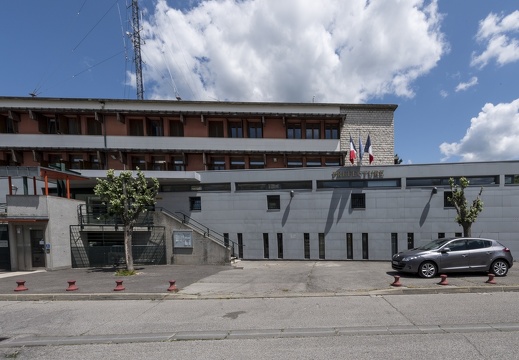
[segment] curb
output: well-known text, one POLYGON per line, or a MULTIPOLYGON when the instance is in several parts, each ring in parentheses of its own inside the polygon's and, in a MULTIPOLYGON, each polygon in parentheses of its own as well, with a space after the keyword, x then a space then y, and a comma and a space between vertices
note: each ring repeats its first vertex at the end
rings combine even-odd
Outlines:
POLYGON ((358 296, 412 295, 435 294, 483 293, 514 292, 519 292, 519 286, 469 286, 465 287, 453 286, 438 286, 440 287, 418 288, 409 288, 405 287, 385 289, 361 290, 337 293, 331 292, 318 293, 272 294, 260 294, 256 295, 236 294, 196 295, 177 293, 105 293, 80 294, 76 293, 44 294, 0 294, 0 301, 84 301, 107 300, 207 300, 245 299, 264 298, 291 298, 314 297, 335 297, 358 296))

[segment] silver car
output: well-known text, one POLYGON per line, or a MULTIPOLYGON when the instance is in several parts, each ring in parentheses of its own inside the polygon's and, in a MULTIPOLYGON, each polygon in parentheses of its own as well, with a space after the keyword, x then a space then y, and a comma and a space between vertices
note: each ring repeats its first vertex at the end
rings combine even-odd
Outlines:
POLYGON ((442 238, 433 241, 423 246, 398 253, 392 256, 392 268, 400 272, 405 272, 416 273, 420 276, 426 278, 431 278, 442 272, 489 272, 499 276, 505 276, 513 264, 513 258, 509 249, 495 240, 479 238, 442 238))

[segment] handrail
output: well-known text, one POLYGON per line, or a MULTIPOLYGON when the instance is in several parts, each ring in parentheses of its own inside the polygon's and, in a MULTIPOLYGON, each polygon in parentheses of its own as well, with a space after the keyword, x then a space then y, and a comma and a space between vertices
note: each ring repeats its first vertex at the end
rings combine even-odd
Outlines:
POLYGON ((193 219, 186 214, 180 211, 176 211, 175 213, 163 208, 156 208, 156 209, 175 218, 180 221, 184 224, 188 224, 189 226, 198 230, 202 232, 204 236, 210 237, 217 242, 222 245, 226 247, 231 247, 233 257, 236 257, 237 252, 234 249, 240 247, 238 243, 226 237, 222 234, 218 232, 213 230, 206 226, 193 219), (180 216, 176 214, 182 215, 180 216))

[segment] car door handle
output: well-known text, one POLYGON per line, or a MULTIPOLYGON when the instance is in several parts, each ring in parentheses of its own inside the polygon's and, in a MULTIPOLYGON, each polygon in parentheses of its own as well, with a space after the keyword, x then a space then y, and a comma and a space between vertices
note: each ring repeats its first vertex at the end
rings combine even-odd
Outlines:
POLYGON ((469 255, 467 254, 462 254, 462 257, 467 257, 469 255))

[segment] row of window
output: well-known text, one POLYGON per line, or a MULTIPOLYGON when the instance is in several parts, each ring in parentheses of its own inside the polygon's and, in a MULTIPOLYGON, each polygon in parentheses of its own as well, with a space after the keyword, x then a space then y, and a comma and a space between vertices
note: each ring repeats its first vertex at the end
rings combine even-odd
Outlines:
MULTIPOLYGON (((286 123, 286 138, 291 139, 340 139, 340 128, 339 121, 309 121, 301 120, 296 122, 292 121, 286 123)), ((224 129, 227 125, 227 137, 234 138, 264 138, 264 123, 260 120, 245 120, 212 121, 208 121, 208 137, 225 137, 224 129)), ((169 120, 161 118, 132 119, 128 117, 128 135, 133 136, 165 136, 164 125, 165 120, 169 126, 169 136, 184 137, 184 123, 180 120, 169 120)), ((82 135, 82 120, 80 116, 70 116, 62 115, 50 117, 43 115, 37 115, 38 131, 45 134, 59 134, 82 135)), ((102 120, 94 117, 86 117, 86 135, 102 135, 102 120)), ((0 116, 0 133, 18 133, 18 122, 6 116, 0 116)))
MULTIPOLYGON (((369 260, 369 238, 368 233, 361 233, 361 247, 362 259, 369 260)), ((325 248, 325 233, 318 233, 318 259, 326 259, 325 248)), ((346 233, 346 259, 353 259, 353 248, 354 244, 353 237, 353 233, 346 233)), ((311 259, 310 246, 310 233, 303 233, 303 244, 304 259, 311 259)), ((268 233, 263 233, 263 256, 266 260, 270 258, 270 241, 268 233)), ((276 233, 277 247, 277 258, 282 260, 284 256, 283 247, 283 233, 276 233)), ((393 255, 399 252, 398 245, 398 233, 391 233, 391 251, 393 255)), ((407 249, 411 249, 415 247, 414 242, 414 233, 407 233, 407 249)), ((445 233, 438 233, 438 238, 445 238, 445 233)), ((455 237, 462 237, 461 233, 455 233, 455 237)))
MULTIPOLYGON (((366 193, 352 193, 350 196, 351 209, 366 209, 366 193)), ((280 195, 266 195, 266 200, 267 210, 281 210, 281 199, 280 195)), ((201 211, 202 209, 201 196, 196 196, 194 197, 190 197, 190 211, 201 211)), ((452 195, 452 192, 446 191, 444 195, 444 208, 450 208, 455 207, 449 199, 452 195)), ((225 184, 220 184, 217 190, 223 190, 230 191, 230 184, 226 184, 225 189, 221 186, 225 184)), ((190 189, 185 188, 185 190, 178 190, 181 191, 193 191, 191 185, 189 185, 190 189)), ((215 186, 212 190, 207 189, 204 191, 213 191, 217 188, 215 186)))

